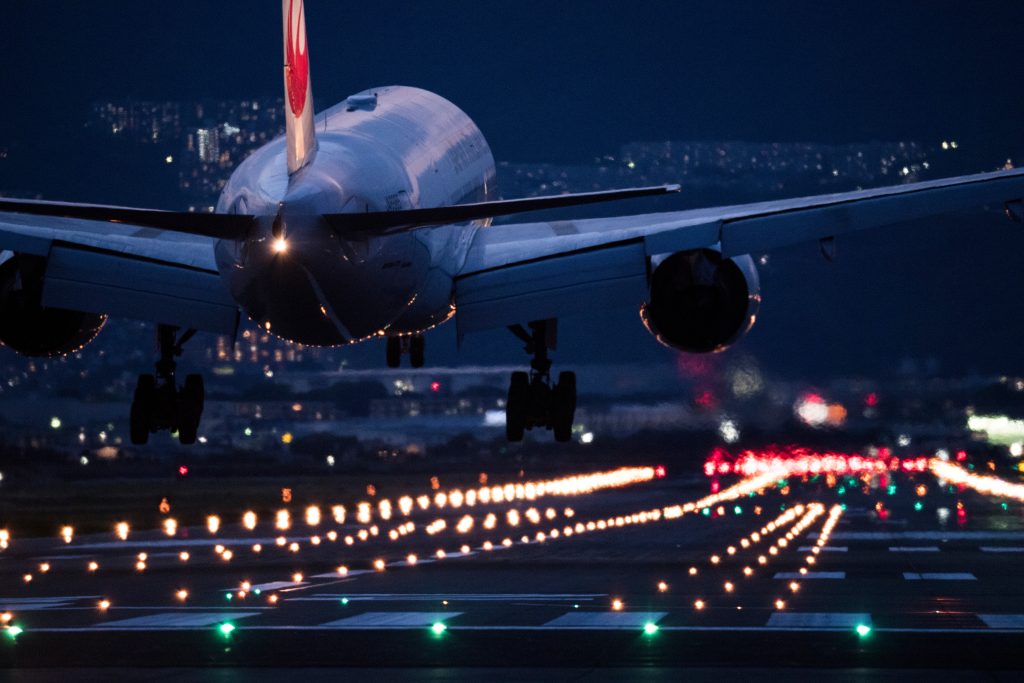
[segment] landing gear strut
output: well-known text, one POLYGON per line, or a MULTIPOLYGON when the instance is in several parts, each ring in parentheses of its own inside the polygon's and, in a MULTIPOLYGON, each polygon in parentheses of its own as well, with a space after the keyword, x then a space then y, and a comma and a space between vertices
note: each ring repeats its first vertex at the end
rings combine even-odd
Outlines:
POLYGON ((188 329, 178 339, 176 326, 158 325, 157 338, 160 358, 155 365, 155 374, 139 374, 131 407, 130 422, 130 433, 132 444, 146 444, 150 434, 162 430, 177 431, 180 443, 188 445, 195 442, 204 404, 205 390, 202 376, 198 374, 187 374, 184 384, 179 388, 176 382, 176 357, 182 356, 183 346, 195 334, 195 330, 188 329))
POLYGON ((402 355, 408 352, 410 359, 410 364, 414 369, 423 367, 425 359, 425 337, 420 334, 411 335, 393 336, 387 338, 386 356, 387 366, 391 368, 400 368, 402 355))
POLYGON ((530 322, 528 331, 520 325, 509 326, 510 331, 525 342, 525 350, 532 356, 530 372, 513 372, 506 407, 506 435, 510 442, 522 441, 525 430, 540 427, 553 430, 556 442, 566 442, 570 440, 576 405, 576 377, 574 372, 560 372, 557 383, 552 384, 550 371, 552 364, 547 351, 556 347, 556 320, 530 322))

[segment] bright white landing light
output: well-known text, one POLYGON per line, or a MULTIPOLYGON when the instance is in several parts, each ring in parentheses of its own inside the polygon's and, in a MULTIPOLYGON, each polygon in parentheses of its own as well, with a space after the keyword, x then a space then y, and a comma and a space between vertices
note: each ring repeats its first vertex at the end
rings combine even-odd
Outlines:
POLYGON ((287 251, 288 247, 287 241, 283 238, 278 238, 273 241, 272 246, 275 253, 283 253, 287 251))

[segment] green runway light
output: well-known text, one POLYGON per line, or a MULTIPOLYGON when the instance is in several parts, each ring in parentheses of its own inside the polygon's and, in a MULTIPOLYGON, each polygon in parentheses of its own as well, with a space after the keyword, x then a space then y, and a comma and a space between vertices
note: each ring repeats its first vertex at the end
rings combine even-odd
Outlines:
POLYGON ((575 609, 577 609, 579 608, 579 604, 573 604, 573 608, 575 609))
POLYGON ((923 505, 920 501, 916 501, 918 502, 915 502, 914 507, 915 511, 920 511, 923 509, 923 505))
POLYGON ((735 515, 739 515, 742 514, 742 507, 738 505, 735 505, 733 509, 735 515))
POLYGON ((230 635, 234 631, 236 627, 232 623, 228 622, 224 622, 219 626, 219 630, 225 637, 230 635))
POLYGON ((845 512, 847 509, 847 505, 844 503, 840 505, 841 509, 845 512))
POLYGON ((349 599, 346 597, 342 597, 340 600, 340 601, 342 605, 346 605, 349 603, 349 599))
POLYGON ((845 495, 846 491, 846 487, 844 486, 840 486, 837 491, 838 495, 843 496, 841 495, 845 495))
POLYGON ((895 484, 890 484, 887 488, 887 493, 891 496, 896 494, 897 488, 895 484))
POLYGON ((656 634, 659 628, 655 623, 651 622, 647 622, 644 626, 644 630, 645 634, 650 635, 656 634))
POLYGON ((1004 511, 1008 509, 1008 505, 1006 502, 1002 502, 1004 503, 1001 503, 1001 507, 1004 511))
POLYGON ((255 588, 254 590, 253 588, 253 593, 258 596, 259 595, 261 594, 261 589, 259 588, 255 588))
POLYGON ((431 626, 431 630, 436 634, 439 635, 445 632, 447 628, 443 622, 436 622, 431 626))
POLYGON ((870 634, 872 630, 871 627, 865 624, 858 624, 855 629, 857 634, 861 637, 865 637, 870 634))
POLYGON ((23 633, 23 629, 20 626, 14 625, 7 628, 6 631, 7 634, 12 640, 22 633, 23 633))
POLYGON ((225 599, 230 601, 231 600, 233 599, 233 594, 231 593, 226 593, 225 595, 225 599))
POLYGON ((702 510, 702 514, 706 516, 709 516, 710 514, 710 508, 703 508, 702 510))

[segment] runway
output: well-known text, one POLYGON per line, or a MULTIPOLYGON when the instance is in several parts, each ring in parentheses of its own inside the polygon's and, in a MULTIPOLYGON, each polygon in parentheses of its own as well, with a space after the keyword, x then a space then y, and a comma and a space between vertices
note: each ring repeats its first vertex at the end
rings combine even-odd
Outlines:
POLYGON ((313 526, 296 520, 286 532, 262 522, 249 529, 226 523, 213 534, 204 526, 180 526, 172 538, 159 531, 132 532, 125 541, 108 534, 61 539, 14 539, 0 557, 0 608, 7 620, 0 656, 4 666, 221 666, 562 667, 818 667, 834 670, 862 667, 1019 670, 1016 653, 1024 633, 1024 520, 1020 504, 935 484, 928 473, 899 474, 892 489, 864 487, 839 497, 836 487, 811 479, 698 505, 674 518, 668 512, 684 501, 707 502, 709 480, 688 475, 658 478, 572 497, 559 496, 475 506, 472 530, 456 531, 465 509, 424 512, 413 529, 391 541, 385 529, 410 524, 400 515, 358 540, 366 525, 348 518, 341 525, 326 517, 313 526), (915 495, 916 486, 927 481, 928 495, 915 495))

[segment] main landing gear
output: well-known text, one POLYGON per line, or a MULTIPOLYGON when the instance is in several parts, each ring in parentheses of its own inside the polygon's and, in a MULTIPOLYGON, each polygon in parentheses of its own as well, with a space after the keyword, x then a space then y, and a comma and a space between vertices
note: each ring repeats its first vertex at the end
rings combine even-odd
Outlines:
POLYGON ((155 365, 155 374, 143 374, 139 375, 131 407, 130 420, 130 434, 132 444, 146 444, 150 434, 163 430, 177 431, 180 444, 191 444, 195 442, 204 404, 205 389, 202 376, 198 374, 188 374, 182 387, 178 387, 175 376, 176 364, 175 358, 181 356, 183 346, 196 332, 190 328, 177 338, 178 327, 160 324, 156 330, 160 356, 155 365))
POLYGON ((516 372, 512 374, 506 407, 506 435, 510 442, 522 441, 525 430, 540 426, 552 430, 556 441, 565 442, 570 440, 576 405, 576 377, 574 372, 560 372, 557 383, 552 384, 550 375, 551 361, 548 356, 548 350, 555 348, 557 339, 556 320, 529 322, 529 331, 519 325, 510 326, 509 330, 524 342, 526 351, 532 356, 530 372, 516 372))
POLYGON ((402 355, 408 353, 410 360, 410 364, 414 369, 423 367, 425 359, 425 337, 421 334, 409 335, 387 337, 386 360, 388 368, 400 368, 402 355))

